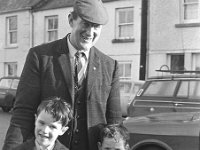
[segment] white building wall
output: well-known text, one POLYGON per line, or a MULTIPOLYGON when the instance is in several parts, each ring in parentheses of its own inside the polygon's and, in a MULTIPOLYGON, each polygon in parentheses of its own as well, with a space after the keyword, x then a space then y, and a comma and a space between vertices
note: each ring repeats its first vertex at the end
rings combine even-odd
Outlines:
POLYGON ((4 63, 9 62, 17 62, 17 69, 18 67, 17 75, 20 76, 28 50, 30 47, 30 15, 29 11, 22 11, 20 12, 15 12, 11 13, 3 14, 0 15, 0 39, 0 77, 4 76, 5 74, 5 72, 4 63), (17 45, 16 47, 7 47, 6 44, 6 17, 10 17, 8 16, 17 16, 17 42, 18 40, 17 45))
POLYGON ((186 70, 190 70, 194 68, 192 68, 192 53, 200 53, 200 27, 186 27, 178 28, 174 25, 181 24, 181 0, 175 0, 171 1, 163 0, 153 0, 149 2, 149 8, 148 13, 149 20, 148 35, 149 33, 148 42, 149 47, 148 56, 148 60, 147 64, 148 68, 147 73, 147 77, 158 74, 154 71, 160 68, 161 65, 168 65, 168 61, 167 54, 174 53, 185 53, 185 66, 186 70))

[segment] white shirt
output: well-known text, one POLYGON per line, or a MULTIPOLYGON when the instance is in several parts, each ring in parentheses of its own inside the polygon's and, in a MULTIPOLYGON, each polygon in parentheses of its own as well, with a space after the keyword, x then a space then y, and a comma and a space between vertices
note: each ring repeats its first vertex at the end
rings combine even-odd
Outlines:
MULTIPOLYGON (((75 54, 77 51, 78 50, 74 48, 69 39, 70 36, 67 36, 67 40, 69 52, 70 59, 71 65, 71 67, 74 74, 74 66, 75 54)), ((88 64, 89 54, 90 50, 85 51, 83 50, 80 51, 83 52, 85 54, 86 58, 87 59, 82 60, 86 62, 82 63, 85 65, 83 66, 84 68, 84 74, 86 77, 86 72, 88 64)))

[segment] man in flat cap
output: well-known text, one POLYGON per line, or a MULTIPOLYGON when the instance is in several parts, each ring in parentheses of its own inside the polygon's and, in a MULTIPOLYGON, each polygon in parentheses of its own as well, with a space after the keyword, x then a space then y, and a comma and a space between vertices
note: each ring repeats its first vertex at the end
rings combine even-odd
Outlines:
MULTIPOLYGON (((95 126, 100 123, 108 124, 119 123, 121 119, 120 97, 119 90, 119 70, 117 61, 104 54, 95 47, 94 46, 100 35, 103 24, 104 26, 108 21, 108 16, 101 0, 76 0, 73 7, 74 9, 68 16, 69 23, 72 30, 67 36, 56 41, 31 48, 28 54, 18 87, 16 97, 13 113, 8 131, 6 137, 3 150, 9 150, 33 136, 34 122, 34 115, 38 106, 42 100, 48 97, 55 96, 60 97, 72 105, 74 118, 71 122, 69 131, 59 138, 60 142, 62 143, 71 150, 97 150, 97 130, 95 126)), ((48 135, 47 135, 42 138, 48 138, 48 135)))

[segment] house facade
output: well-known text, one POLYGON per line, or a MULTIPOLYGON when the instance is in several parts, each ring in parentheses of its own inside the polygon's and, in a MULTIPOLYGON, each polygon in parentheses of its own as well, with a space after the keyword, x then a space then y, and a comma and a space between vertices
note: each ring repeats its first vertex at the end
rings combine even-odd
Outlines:
MULTIPOLYGON (((72 5, 74 0, 61 0, 41 1, 37 0, 34 4, 32 0, 31 6, 25 8, 28 10, 14 11, 10 12, 6 10, 4 14, 0 14, 0 20, 5 23, 1 24, 0 32, 3 34, 0 34, 0 72, 1 72, 0 76, 11 75, 16 75, 20 76, 25 60, 27 54, 29 49, 34 46, 53 41, 64 37, 69 33, 71 29, 68 22, 68 14, 73 10, 72 5), (9 49, 5 46, 6 36, 5 29, 9 28, 5 24, 7 16, 17 16, 17 19, 15 31, 17 32, 17 45, 9 49), (6 69, 7 62, 13 63, 15 72, 14 74, 8 74, 10 68, 6 69)), ((133 80, 135 81, 139 80, 140 52, 141 26, 141 0, 103 0, 104 4, 107 9, 109 17, 109 21, 107 25, 103 26, 101 36, 99 40, 95 46, 103 52, 113 58, 118 60, 120 68, 120 79, 128 82, 133 80)), ((14 0, 9 0, 13 1, 14 4, 14 0)))
POLYGON ((176 70, 200 70, 200 9, 200 0, 175 0, 171 1, 163 0, 155 0, 151 1, 149 0, 148 3, 149 7, 148 12, 148 42, 147 65, 147 77, 158 75, 159 74, 155 70, 163 69, 176 70))

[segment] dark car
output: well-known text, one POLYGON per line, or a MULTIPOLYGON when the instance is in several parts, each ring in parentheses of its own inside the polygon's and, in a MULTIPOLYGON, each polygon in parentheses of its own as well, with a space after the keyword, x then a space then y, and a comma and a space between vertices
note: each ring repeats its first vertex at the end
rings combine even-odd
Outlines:
POLYGON ((137 117, 127 117, 124 122, 125 127, 127 128, 130 133, 130 142, 131 150, 199 150, 199 142, 200 120, 200 112, 172 112, 168 113, 160 113, 137 117))
POLYGON ((13 108, 14 100, 15 102, 16 89, 17 89, 20 78, 18 77, 2 77, 0 80, 0 107, 1 107, 3 111, 8 112, 13 108))
POLYGON ((187 74, 174 74, 170 75, 160 76, 150 78, 146 80, 144 84, 135 97, 132 101, 128 109, 128 116, 134 117, 137 116, 141 116, 158 113, 167 112, 200 112, 200 74, 187 75, 187 74))

